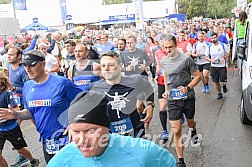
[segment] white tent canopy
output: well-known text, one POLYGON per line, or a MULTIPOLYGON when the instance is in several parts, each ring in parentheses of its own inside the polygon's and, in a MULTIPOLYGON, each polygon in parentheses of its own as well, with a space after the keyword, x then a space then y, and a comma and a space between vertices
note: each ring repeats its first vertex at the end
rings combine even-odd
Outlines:
POLYGON ((2 35, 15 34, 20 33, 20 29, 18 20, 17 19, 5 17, 6 18, 0 18, 0 35, 2 35))

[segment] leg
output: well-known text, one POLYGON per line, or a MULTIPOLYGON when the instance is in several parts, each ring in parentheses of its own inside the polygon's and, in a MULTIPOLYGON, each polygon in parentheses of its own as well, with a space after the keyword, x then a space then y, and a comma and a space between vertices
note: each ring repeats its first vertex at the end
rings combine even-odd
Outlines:
POLYGON ((0 151, 0 166, 3 167, 8 167, 7 161, 5 159, 2 154, 2 148, 0 151))
POLYGON ((183 142, 181 138, 182 129, 181 128, 181 120, 180 120, 183 113, 182 108, 184 104, 184 101, 182 100, 172 101, 174 100, 168 100, 168 104, 169 118, 171 127, 173 130, 174 134, 174 138, 173 138, 177 155, 179 159, 180 162, 181 160, 184 164, 183 155, 183 142))
POLYGON ((160 120, 163 130, 166 130, 167 132, 167 125, 166 127, 167 123, 167 99, 164 99, 162 96, 162 95, 165 91, 165 86, 160 84, 158 84, 158 97, 159 101, 158 99, 159 103, 159 114, 160 120))
POLYGON ((35 160, 34 159, 29 151, 24 147, 22 148, 17 150, 19 154, 20 154, 27 158, 31 161, 35 160))
POLYGON ((180 118, 179 120, 171 121, 170 122, 172 130, 173 128, 174 136, 174 142, 176 151, 178 158, 182 158, 184 157, 183 154, 183 147, 182 143, 183 145, 181 138, 182 129, 181 128, 181 123, 180 118))

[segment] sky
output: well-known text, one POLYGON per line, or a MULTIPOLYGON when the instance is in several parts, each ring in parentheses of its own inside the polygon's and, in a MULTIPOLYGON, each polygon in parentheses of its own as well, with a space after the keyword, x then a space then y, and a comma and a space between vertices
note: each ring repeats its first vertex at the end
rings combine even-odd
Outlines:
MULTIPOLYGON (((135 8, 133 3, 128 5, 122 4, 111 6, 112 5, 107 5, 105 10, 102 6, 102 0, 66 0, 67 13, 73 16, 72 22, 76 23, 80 20, 84 20, 87 22, 91 22, 96 19, 97 23, 100 20, 104 20, 108 19, 108 16, 114 15, 127 14, 125 13, 131 14, 135 13, 135 8), (127 12, 125 11, 127 7, 127 12)), ((63 22, 61 20, 61 14, 60 9, 59 0, 27 0, 27 10, 16 10, 16 18, 19 20, 20 28, 22 28, 31 23, 34 17, 38 18, 38 22, 46 26, 54 26, 63 25, 63 22)), ((175 0, 167 0, 160 3, 164 3, 157 7, 153 8, 153 5, 149 5, 149 2, 144 4, 144 13, 146 18, 150 18, 150 17, 155 15, 159 15, 166 16, 165 8, 169 8, 169 12, 173 11, 175 0)), ((0 17, 14 17, 13 7, 10 5, 0 5, 0 17)))

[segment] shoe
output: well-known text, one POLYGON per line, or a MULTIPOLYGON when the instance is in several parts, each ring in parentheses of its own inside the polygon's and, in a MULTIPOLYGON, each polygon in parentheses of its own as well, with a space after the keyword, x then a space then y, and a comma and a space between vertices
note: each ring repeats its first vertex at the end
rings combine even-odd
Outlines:
POLYGON ((30 167, 38 167, 39 165, 39 160, 38 159, 34 159, 35 161, 36 162, 32 164, 31 162, 30 167))
POLYGON ((181 119, 181 124, 183 125, 185 121, 185 118, 183 113, 181 119))
POLYGON ((221 88, 223 88, 223 93, 227 93, 228 91, 227 86, 225 85, 221 88))
POLYGON ((186 167, 186 164, 183 162, 178 161, 177 163, 177 167, 186 167))
POLYGON ((198 135, 197 135, 196 131, 197 130, 191 132, 191 140, 192 144, 197 144, 199 141, 198 135))
POLYGON ((222 93, 218 93, 217 97, 216 98, 217 100, 218 98, 218 100, 223 98, 222 93))
POLYGON ((16 159, 16 162, 13 164, 9 166, 11 167, 17 167, 29 164, 29 160, 25 157, 20 154, 19 154, 16 159))
POLYGON ((210 89, 209 85, 206 85, 205 87, 205 91, 206 93, 210 93, 210 89))
POLYGON ((168 131, 167 130, 163 130, 163 131, 160 137, 160 140, 168 140, 168 131))
POLYGON ((202 93, 205 93, 206 92, 206 88, 205 84, 202 88, 202 93))

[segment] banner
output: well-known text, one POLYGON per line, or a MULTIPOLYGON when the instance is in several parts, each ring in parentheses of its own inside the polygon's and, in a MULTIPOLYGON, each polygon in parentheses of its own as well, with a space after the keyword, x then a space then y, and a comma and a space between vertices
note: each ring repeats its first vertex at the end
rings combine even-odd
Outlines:
POLYGON ((144 22, 143 7, 143 1, 141 0, 134 0, 135 10, 135 15, 136 29, 144 29, 144 22))
POLYGON ((67 19, 67 13, 66 4, 66 0, 59 0, 61 13, 62 21, 66 21, 67 19))
POLYGON ((17 10, 27 10, 26 5, 26 0, 13 0, 14 6, 16 11, 17 10))

